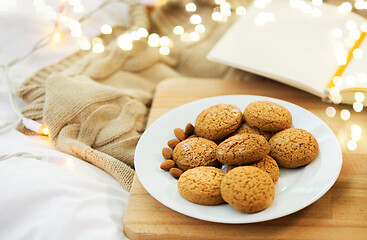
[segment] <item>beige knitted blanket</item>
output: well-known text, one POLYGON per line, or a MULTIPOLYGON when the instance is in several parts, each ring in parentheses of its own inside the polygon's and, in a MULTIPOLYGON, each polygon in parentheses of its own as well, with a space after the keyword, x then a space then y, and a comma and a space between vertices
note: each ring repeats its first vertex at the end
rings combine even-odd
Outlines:
MULTIPOLYGON (((156 84, 162 80, 170 77, 185 76, 244 80, 248 78, 262 78, 252 74, 207 61, 205 56, 237 17, 231 17, 227 23, 219 23, 211 20, 213 6, 210 0, 198 0, 198 11, 202 18, 206 28, 206 37, 195 43, 182 42, 172 31, 174 26, 181 25, 188 31, 194 26, 188 21, 189 15, 180 1, 171 1, 149 14, 144 6, 136 5, 130 7, 131 29, 136 29, 144 27, 153 32, 170 37, 173 41, 174 45, 169 56, 160 55, 157 48, 148 47, 146 38, 135 42, 133 50, 129 51, 123 51, 118 47, 116 38, 127 30, 122 27, 115 27, 112 35, 106 35, 100 36, 106 45, 104 53, 98 54, 80 51, 53 65, 43 68, 17 88, 17 94, 29 104, 23 110, 24 116, 48 125, 52 142, 58 150, 75 156, 93 164, 111 175, 129 190, 131 188, 134 172, 134 149, 145 127, 145 121, 156 84)), ((17 129, 25 134, 35 134, 20 124, 17 129)), ((235 7, 237 1, 233 0, 231 5, 235 7)))

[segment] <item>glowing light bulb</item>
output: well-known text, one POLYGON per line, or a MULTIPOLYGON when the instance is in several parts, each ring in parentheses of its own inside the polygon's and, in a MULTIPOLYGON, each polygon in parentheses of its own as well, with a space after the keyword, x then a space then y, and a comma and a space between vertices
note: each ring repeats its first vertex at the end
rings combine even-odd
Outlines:
POLYGON ((59 42, 61 39, 61 33, 57 32, 53 34, 53 39, 55 42, 59 42))
POLYGON ((365 9, 364 8, 364 1, 356 1, 355 4, 355 8, 359 10, 365 9))
POLYGON ((39 133, 47 136, 49 135, 49 131, 48 127, 47 127, 44 125, 42 125, 39 130, 39 133))
POLYGON ((353 104, 353 108, 355 112, 361 112, 363 109, 363 104, 360 102, 354 102, 353 104))
POLYGON ((142 28, 140 28, 136 31, 138 32, 140 37, 143 38, 147 37, 149 33, 147 30, 148 29, 142 28))
POLYGON ((126 33, 121 35, 118 38, 118 44, 121 49, 127 51, 131 50, 133 47, 132 40, 133 42, 133 40, 130 34, 126 33))
POLYGON ((347 143, 347 148, 352 151, 356 150, 358 146, 357 142, 353 140, 349 140, 347 143))
POLYGON ((92 50, 94 53, 103 53, 104 51, 104 45, 101 43, 97 43, 93 45, 92 50))
POLYGON ((161 55, 169 55, 170 51, 170 48, 167 46, 163 46, 159 48, 159 51, 161 55))
POLYGON ((362 135, 362 131, 363 131, 361 127, 359 125, 355 124, 354 123, 351 127, 352 136, 353 135, 362 135))
POLYGON ((333 82, 336 87, 342 86, 343 84, 343 78, 338 76, 333 78, 333 82))
POLYGON ((342 3, 340 6, 337 7, 337 12, 343 14, 351 11, 352 10, 352 6, 351 3, 347 2, 342 3))
POLYGON ((100 30, 102 34, 111 34, 113 30, 111 26, 112 25, 106 24, 104 24, 102 25, 100 30))
POLYGON ((204 33, 205 31, 205 26, 201 24, 195 26, 195 31, 199 33, 204 33))
POLYGON ((356 92, 354 95, 355 100, 358 102, 363 102, 365 100, 365 96, 364 93, 360 92, 356 92))
POLYGON ((173 33, 176 35, 180 35, 184 34, 184 28, 181 26, 175 26, 173 30, 173 33))
POLYGON ((199 41, 200 39, 200 35, 196 32, 191 32, 189 35, 190 40, 193 41, 199 41))
POLYGON ((76 30, 81 28, 81 24, 77 21, 71 21, 69 24, 69 28, 71 31, 76 30))
POLYGON ((312 4, 316 6, 322 6, 323 2, 323 0, 312 0, 312 4))
POLYGON ((80 41, 79 46, 81 50, 90 50, 91 46, 91 44, 88 40, 87 38, 84 38, 80 41))
POLYGON ((332 87, 330 90, 330 95, 333 97, 339 95, 340 95, 340 91, 339 88, 335 87, 332 87))
POLYGON ((326 115, 331 118, 335 116, 336 115, 336 111, 334 107, 327 107, 326 110, 326 115))
POLYGON ((246 15, 246 11, 247 12, 245 7, 241 6, 240 6, 236 8, 236 14, 239 15, 243 16, 246 15))
POLYGON ((348 30, 352 30, 356 29, 357 25, 355 21, 351 20, 350 20, 346 22, 346 27, 348 30))
POLYGON ((349 110, 345 109, 343 109, 340 114, 341 119, 345 121, 349 120, 351 115, 349 110))
POLYGON ((186 11, 191 12, 195 12, 197 9, 196 4, 192 2, 188 3, 187 3, 185 7, 186 9, 186 11))
POLYGON ((200 15, 196 14, 192 15, 190 18, 190 22, 193 24, 200 24, 202 21, 202 19, 200 15))
POLYGON ((162 36, 159 40, 159 44, 162 46, 169 46, 170 44, 170 39, 166 36, 162 36))
POLYGON ((154 33, 153 33, 149 35, 148 40, 148 45, 152 47, 156 47, 159 46, 159 42, 160 38, 158 34, 154 33))
POLYGON ((337 59, 337 63, 340 65, 345 65, 347 63, 347 59, 343 56, 338 56, 337 59))
POLYGON ((352 30, 354 31, 350 31, 349 36, 350 38, 354 40, 358 40, 360 37, 360 32, 357 30, 352 30))
POLYGON ((130 33, 132 40, 134 40, 136 41, 140 39, 140 35, 137 31, 133 31, 130 33))
POLYGON ((215 21, 223 21, 223 17, 221 13, 219 12, 213 12, 212 15, 212 19, 215 21))
POLYGON ((353 50, 353 57, 357 59, 358 59, 362 58, 363 54, 363 51, 361 49, 357 48, 358 49, 353 50))

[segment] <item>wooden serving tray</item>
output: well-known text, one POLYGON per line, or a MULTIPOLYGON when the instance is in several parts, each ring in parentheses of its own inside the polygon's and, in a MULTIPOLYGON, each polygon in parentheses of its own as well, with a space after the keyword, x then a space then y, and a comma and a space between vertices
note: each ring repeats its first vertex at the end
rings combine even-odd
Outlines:
POLYGON ((234 239, 334 239, 367 239, 367 110, 355 114, 351 106, 345 105, 334 105, 324 102, 319 98, 297 89, 269 80, 248 81, 244 82, 223 80, 195 79, 177 78, 164 81, 158 85, 153 102, 148 122, 148 126, 163 114, 183 104, 203 98, 221 95, 238 94, 244 94, 259 95, 277 98, 296 104, 312 112, 322 119, 335 133, 341 145, 343 153, 343 165, 341 173, 336 183, 324 196, 310 206, 293 214, 277 219, 259 223, 247 224, 225 224, 213 223, 192 218, 173 211, 152 198, 141 184, 136 176, 132 188, 123 221, 125 234, 132 240, 139 239, 162 239, 166 240, 195 239, 209 239, 213 240, 234 239), (363 130, 362 136, 358 143, 358 147, 354 151, 348 150, 347 143, 351 138, 351 128, 352 124, 358 124, 363 130), (348 121, 343 121, 339 116, 341 109, 347 109, 353 114, 348 121), (329 106, 334 106, 338 114, 332 119, 325 114, 325 109, 329 106))

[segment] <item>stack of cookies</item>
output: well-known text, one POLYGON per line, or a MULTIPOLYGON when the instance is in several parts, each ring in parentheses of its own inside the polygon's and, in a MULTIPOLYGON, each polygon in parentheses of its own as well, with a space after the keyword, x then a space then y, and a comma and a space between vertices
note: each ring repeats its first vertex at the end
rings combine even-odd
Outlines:
POLYGON ((271 205, 275 195, 275 185, 279 177, 279 167, 294 168, 305 166, 315 159, 318 153, 318 144, 313 135, 305 130, 297 128, 292 128, 292 115, 287 109, 280 105, 269 101, 256 101, 249 104, 243 112, 236 106, 231 104, 219 104, 208 108, 201 112, 196 119, 195 126, 188 124, 185 130, 179 129, 174 130, 177 139, 173 139, 168 142, 169 148, 162 149, 162 154, 166 160, 162 163, 161 168, 170 172, 174 177, 178 178, 178 191, 186 199, 194 203, 205 205, 214 205, 226 202, 242 212, 249 213, 259 212, 271 205), (220 169, 223 165, 228 167, 226 173, 220 169))

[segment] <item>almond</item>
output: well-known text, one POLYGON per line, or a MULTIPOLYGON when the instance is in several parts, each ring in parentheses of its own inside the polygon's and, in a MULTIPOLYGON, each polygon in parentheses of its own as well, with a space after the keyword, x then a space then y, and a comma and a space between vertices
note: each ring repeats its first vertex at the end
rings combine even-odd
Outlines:
POLYGON ((162 154, 165 159, 171 159, 172 157, 172 153, 170 148, 165 147, 165 148, 162 149, 162 154))
POLYGON ((192 135, 194 132, 194 126, 190 123, 188 123, 185 128, 185 133, 187 137, 192 135))
POLYGON ((175 128, 174 131, 175 136, 181 141, 185 140, 186 136, 185 137, 185 133, 182 129, 178 128, 175 128))
POLYGON ((164 161, 160 166, 161 169, 167 171, 168 171, 175 166, 175 162, 172 160, 168 159, 164 161))
POLYGON ((167 145, 171 148, 174 149, 172 148, 176 148, 175 147, 179 142, 180 144, 180 140, 176 139, 172 139, 168 141, 167 145))
POLYGON ((181 169, 177 168, 171 168, 169 171, 172 176, 176 178, 179 178, 180 176, 183 172, 181 169))

